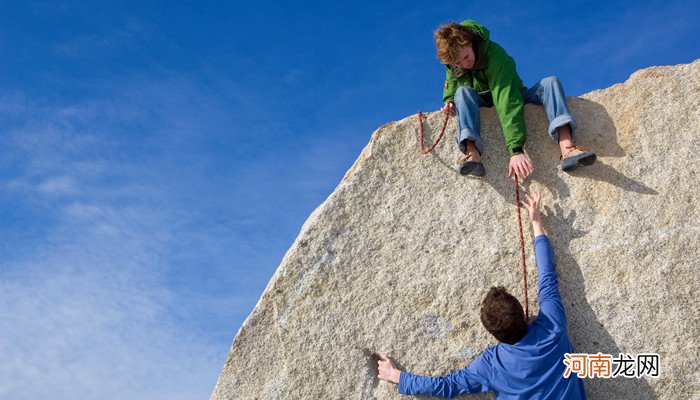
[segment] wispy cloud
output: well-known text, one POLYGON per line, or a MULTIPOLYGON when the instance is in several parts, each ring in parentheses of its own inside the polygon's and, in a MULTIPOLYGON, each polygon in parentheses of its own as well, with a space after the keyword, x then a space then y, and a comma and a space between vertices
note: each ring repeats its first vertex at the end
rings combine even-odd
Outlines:
MULTIPOLYGON (((163 71, 157 76, 143 72, 102 81, 98 79, 60 83, 74 85, 89 94, 74 101, 37 100, 22 94, 4 94, 0 99, 4 142, 0 150, 0 202, 8 212, 0 230, 8 256, 0 261, 0 315, 8 316, 0 328, 0 398, 192 399, 206 397, 213 388, 237 328, 258 299, 263 288, 307 215, 328 195, 352 160, 327 151, 342 130, 329 126, 311 141, 308 136, 287 142, 284 158, 279 158, 271 145, 294 137, 285 115, 274 114, 252 93, 229 80, 163 71), (327 177, 328 169, 336 170, 337 178, 327 177)), ((305 77, 293 73, 289 84, 305 77)))
POLYGON ((207 393, 214 373, 212 358, 218 358, 214 348, 171 315, 174 296, 163 284, 165 270, 158 264, 165 241, 149 211, 105 209, 97 206, 71 205, 66 211, 66 218, 72 218, 71 223, 61 225, 31 257, 3 268, 0 309, 5 321, 0 328, 0 350, 4 356, 0 368, 0 397, 18 399, 127 398, 142 399, 165 398, 192 398, 207 393))
POLYGON ((74 37, 69 40, 60 42, 53 46, 53 50, 57 55, 62 57, 77 58, 94 57, 97 55, 108 55, 127 50, 136 50, 142 44, 153 38, 152 27, 146 24, 142 21, 137 21, 132 18, 128 18, 124 21, 118 20, 114 26, 105 31, 98 33, 85 34, 74 37))
MULTIPOLYGON (((31 253, 15 253, 10 261, 0 259, 0 315, 4 315, 0 329, 0 398, 27 399, 45 398, 62 399, 158 399, 203 398, 211 391, 227 350, 187 317, 187 299, 169 283, 179 271, 170 258, 179 217, 187 214, 170 200, 169 184, 158 182, 172 161, 165 159, 166 169, 152 155, 196 133, 195 122, 176 108, 157 111, 139 108, 123 98, 85 101, 67 105, 39 105, 27 100, 2 98, 3 112, 22 122, 9 127, 1 152, 2 168, 3 204, 13 207, 4 211, 6 217, 23 210, 30 220, 47 219, 49 226, 38 234, 26 232, 24 226, 2 225, 0 230, 10 241, 31 235, 31 253), (161 124, 159 128, 141 122, 144 112, 161 124), (143 140, 137 141, 131 129, 140 128, 143 140)), ((172 91, 153 92, 150 100, 186 102, 182 97, 174 100, 172 91)), ((199 96, 194 92, 180 94, 197 102, 199 96)), ((176 104, 187 109, 196 108, 196 104, 176 104)), ((194 160, 184 157, 181 161, 186 165, 194 160)), ((227 301, 241 301, 229 295, 227 301)), ((206 229, 196 234, 206 236, 206 229)))
POLYGON ((56 177, 50 178, 39 184, 38 189, 43 192, 49 194, 55 195, 68 194, 74 193, 76 189, 74 185, 73 180, 69 177, 65 176, 56 177))

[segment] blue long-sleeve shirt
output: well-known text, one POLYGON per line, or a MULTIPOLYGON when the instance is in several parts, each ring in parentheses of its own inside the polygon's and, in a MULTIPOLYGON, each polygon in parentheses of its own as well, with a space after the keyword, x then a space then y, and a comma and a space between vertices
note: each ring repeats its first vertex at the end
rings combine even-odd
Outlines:
POLYGON ((568 378, 564 378, 564 353, 574 353, 566 329, 566 320, 560 293, 559 293, 552 249, 546 234, 535 237, 535 252, 539 274, 539 314, 522 339, 513 345, 502 343, 486 349, 479 357, 466 367, 445 377, 426 377, 404 372, 400 373, 399 393, 411 395, 429 395, 437 397, 450 398, 464 394, 485 392, 493 389, 498 399, 586 399, 583 382, 576 374, 571 374, 568 378))

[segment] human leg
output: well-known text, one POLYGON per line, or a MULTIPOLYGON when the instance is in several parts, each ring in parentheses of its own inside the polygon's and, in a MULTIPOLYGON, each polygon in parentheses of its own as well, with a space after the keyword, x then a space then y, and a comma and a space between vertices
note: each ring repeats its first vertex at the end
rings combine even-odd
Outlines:
POLYGON ((527 103, 542 105, 544 108, 550 123, 547 131, 555 142, 559 143, 559 128, 568 125, 570 132, 572 138, 576 129, 576 123, 568 108, 562 84, 557 77, 548 77, 543 79, 522 93, 523 100, 527 103))
POLYGON ((455 107, 457 112, 459 127, 457 141, 460 149, 466 156, 458 161, 460 174, 465 175, 484 176, 485 170, 480 158, 483 149, 480 136, 480 116, 479 107, 487 105, 479 94, 473 89, 468 87, 459 87, 455 94, 455 107))
POLYGON ((460 174, 465 175, 484 176, 485 170, 479 155, 483 152, 480 135, 480 115, 479 108, 483 106, 489 106, 474 89, 467 87, 460 87, 455 94, 455 107, 457 111, 459 129, 457 137, 457 141, 460 149, 466 156, 459 160, 460 170, 460 174))
POLYGON ((483 147, 481 142, 480 123, 480 116, 479 107, 489 106, 478 93, 473 88, 462 86, 457 89, 454 100, 455 106, 457 113, 459 128, 457 139, 461 152, 467 154, 468 147, 468 142, 472 142, 479 154, 483 153, 483 147))
POLYGON ((558 142, 560 149, 562 155, 567 153, 567 149, 574 145, 571 130, 568 124, 557 128, 558 134, 558 142))
POLYGON ((562 162, 561 166, 564 171, 572 170, 581 165, 589 165, 594 163, 597 155, 575 145, 573 141, 573 136, 576 129, 576 123, 568 108, 562 84, 557 77, 546 77, 523 93, 523 98, 526 103, 538 104, 543 106, 550 122, 548 132, 554 141, 559 145, 562 162))

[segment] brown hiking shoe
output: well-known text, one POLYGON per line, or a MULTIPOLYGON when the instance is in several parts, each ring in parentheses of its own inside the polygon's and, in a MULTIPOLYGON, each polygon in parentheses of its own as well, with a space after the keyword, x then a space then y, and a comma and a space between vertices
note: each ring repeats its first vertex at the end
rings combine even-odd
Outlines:
POLYGON ((569 150, 566 154, 561 157, 561 169, 564 171, 570 171, 575 169, 581 166, 587 166, 593 164, 596 160, 596 154, 580 147, 575 145, 567 146, 566 149, 569 150))
POLYGON ((470 175, 479 177, 485 175, 485 169, 481 161, 480 156, 477 152, 470 152, 464 157, 459 160, 458 163, 460 166, 460 171, 459 169, 461 175, 470 175))

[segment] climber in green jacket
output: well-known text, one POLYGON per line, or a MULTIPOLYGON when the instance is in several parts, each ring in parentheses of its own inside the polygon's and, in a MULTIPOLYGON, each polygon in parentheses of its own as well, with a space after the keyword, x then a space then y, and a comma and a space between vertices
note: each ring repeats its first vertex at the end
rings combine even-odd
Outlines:
POLYGON ((466 155, 458 161, 461 175, 483 176, 486 172, 480 157, 484 150, 481 141, 479 107, 495 107, 501 124, 510 158, 508 176, 515 174, 522 179, 527 178, 535 168, 524 150, 527 135, 524 116, 524 103, 543 105, 550 121, 548 132, 561 149, 561 170, 570 171, 580 166, 593 164, 597 158, 594 153, 574 145, 572 138, 577 124, 568 109, 562 85, 556 77, 545 78, 530 88, 524 87, 516 69, 515 62, 500 45, 490 40, 488 29, 472 20, 466 20, 458 24, 453 22, 442 25, 434 34, 439 58, 446 68, 443 96, 444 106, 442 110, 449 115, 457 115, 459 122, 458 142, 461 152, 466 155))

